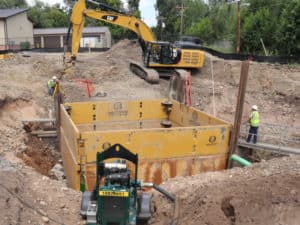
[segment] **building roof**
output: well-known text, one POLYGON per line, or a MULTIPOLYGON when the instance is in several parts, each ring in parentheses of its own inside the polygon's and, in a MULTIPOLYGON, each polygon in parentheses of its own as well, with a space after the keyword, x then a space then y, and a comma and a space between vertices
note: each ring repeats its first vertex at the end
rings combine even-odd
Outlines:
POLYGON ((0 9, 0 19, 5 19, 12 16, 22 13, 28 10, 29 9, 20 9, 16 8, 14 9, 0 9))
MULTIPOLYGON (((48 35, 63 34, 67 34, 68 30, 68 28, 43 28, 39 29, 34 29, 34 35, 48 35)), ((93 33, 97 34, 98 33, 108 33, 110 32, 108 28, 109 27, 102 26, 104 27, 85 27, 83 30, 83 34, 88 33, 93 33)))

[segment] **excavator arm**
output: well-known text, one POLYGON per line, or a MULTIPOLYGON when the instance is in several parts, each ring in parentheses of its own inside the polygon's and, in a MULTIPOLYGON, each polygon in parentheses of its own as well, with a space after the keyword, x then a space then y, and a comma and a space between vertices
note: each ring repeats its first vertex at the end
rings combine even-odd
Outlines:
MULTIPOLYGON (((137 75, 150 83, 158 83, 160 75, 158 71, 165 73, 167 77, 174 76, 174 75, 180 79, 180 83, 185 80, 186 72, 183 70, 176 70, 179 69, 197 69, 202 67, 204 62, 204 54, 201 50, 179 48, 169 42, 165 42, 157 41, 155 36, 147 25, 140 19, 134 16, 129 15, 102 3, 96 2, 93 0, 78 0, 74 5, 71 16, 70 23, 72 30, 72 46, 69 52, 64 54, 64 59, 65 71, 75 63, 76 58, 79 48, 86 17, 102 21, 129 29, 138 35, 143 52, 143 63, 132 61, 130 63, 130 70, 137 75), (88 2, 96 4, 98 9, 88 9, 86 5, 88 2)), ((175 82, 172 86, 176 86, 179 82, 175 82)))
MULTIPOLYGON (((71 16, 72 33, 72 37, 71 58, 75 60, 80 46, 80 39, 81 39, 86 17, 87 17, 102 21, 115 25, 119 25, 120 26, 128 29, 136 33, 140 39, 143 51, 145 47, 145 43, 153 41, 156 41, 156 38, 149 27, 140 19, 133 16, 124 14, 117 12, 104 11, 91 9, 86 9, 86 0, 80 0, 75 3, 73 8, 71 16)), ((92 2, 96 4, 98 2, 92 2)))

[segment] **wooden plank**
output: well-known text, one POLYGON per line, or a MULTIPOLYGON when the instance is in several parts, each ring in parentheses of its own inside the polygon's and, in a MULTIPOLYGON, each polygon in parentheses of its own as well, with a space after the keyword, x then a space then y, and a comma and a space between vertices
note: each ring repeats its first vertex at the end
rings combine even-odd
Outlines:
POLYGON ((56 130, 46 131, 42 130, 38 130, 36 131, 32 131, 31 134, 36 135, 42 135, 53 134, 57 134, 56 130))
POLYGON ((245 96, 247 84, 249 68, 249 61, 243 61, 242 63, 240 79, 239 86, 238 95, 235 113, 234 126, 232 132, 230 141, 229 154, 228 158, 227 167, 230 168, 231 166, 232 161, 230 161, 230 157, 235 151, 237 146, 238 140, 238 138, 240 134, 240 127, 242 119, 243 109, 245 96))
POLYGON ((39 118, 35 119, 31 118, 33 119, 24 119, 20 121, 24 123, 29 122, 37 123, 40 122, 54 122, 57 120, 54 118, 39 118))
POLYGON ((37 137, 44 138, 53 137, 57 137, 57 136, 56 132, 55 134, 43 134, 37 135, 37 137))

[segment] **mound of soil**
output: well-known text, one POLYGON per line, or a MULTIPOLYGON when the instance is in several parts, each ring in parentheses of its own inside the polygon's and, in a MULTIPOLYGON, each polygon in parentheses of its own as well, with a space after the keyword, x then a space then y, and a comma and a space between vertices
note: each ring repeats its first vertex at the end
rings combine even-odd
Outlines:
MULTIPOLYGON (((179 208, 179 224, 190 225, 196 224, 201 225, 273 225, 277 224, 292 225, 297 225, 300 220, 300 181, 300 157, 293 156, 277 159, 273 159, 267 162, 259 163, 247 168, 235 168, 227 171, 201 174, 184 178, 180 177, 170 180, 161 186, 178 197, 180 201, 179 208)), ((156 211, 151 222, 152 225, 162 225, 169 224, 173 214, 173 207, 171 203, 159 194, 154 193, 154 202, 156 211)))
POLYGON ((1 224, 9 225, 50 224, 69 225, 82 224, 81 220, 79 216, 80 198, 81 194, 76 191, 66 188, 65 185, 60 182, 50 179, 37 173, 30 168, 23 167, 18 164, 13 164, 0 157, 0 210, 1 224))

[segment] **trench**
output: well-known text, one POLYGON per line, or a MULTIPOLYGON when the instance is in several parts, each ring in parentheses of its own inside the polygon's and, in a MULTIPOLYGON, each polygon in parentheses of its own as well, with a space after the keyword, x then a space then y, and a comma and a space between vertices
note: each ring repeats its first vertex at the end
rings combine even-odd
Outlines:
POLYGON ((14 134, 2 137, 7 144, 7 146, 14 144, 23 147, 16 149, 10 149, 15 152, 17 157, 23 160, 25 164, 33 168, 40 173, 53 179, 53 177, 50 171, 61 158, 57 148, 55 139, 42 139, 32 135, 30 131, 40 128, 40 124, 32 124, 28 123, 26 124, 22 123, 22 120, 39 118, 46 114, 46 110, 34 102, 26 99, 18 98, 15 99, 8 97, 0 100, 0 112, 1 128, 5 132, 14 134), (24 129, 17 129, 21 127, 24 129))
POLYGON ((25 141, 26 147, 23 151, 18 153, 17 156, 22 159, 25 163, 27 165, 32 167, 37 171, 42 174, 46 176, 52 177, 51 172, 51 170, 56 164, 60 159, 60 156, 53 151, 57 151, 56 150, 55 146, 53 149, 53 145, 51 142, 45 143, 47 142, 36 137, 29 134, 28 133, 28 138, 26 143, 25 141))

